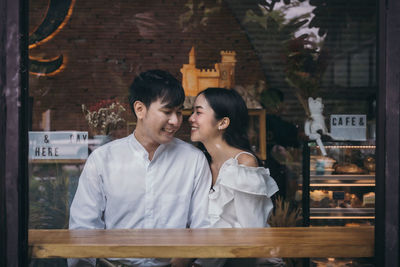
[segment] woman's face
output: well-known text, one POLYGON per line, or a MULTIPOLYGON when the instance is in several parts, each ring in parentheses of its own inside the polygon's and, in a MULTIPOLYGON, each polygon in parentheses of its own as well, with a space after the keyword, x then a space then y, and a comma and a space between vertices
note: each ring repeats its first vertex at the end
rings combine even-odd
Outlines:
POLYGON ((218 130, 218 123, 215 117, 214 111, 208 103, 206 99, 202 93, 196 99, 193 106, 193 114, 189 118, 189 122, 191 125, 191 141, 196 142, 202 142, 203 144, 213 138, 220 136, 222 132, 218 130))

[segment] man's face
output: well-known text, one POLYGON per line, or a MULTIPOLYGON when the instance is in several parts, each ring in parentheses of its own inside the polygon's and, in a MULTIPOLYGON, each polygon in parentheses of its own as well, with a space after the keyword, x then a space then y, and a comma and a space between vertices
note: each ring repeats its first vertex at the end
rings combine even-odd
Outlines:
POLYGON ((144 112, 141 121, 141 130, 143 134, 146 138, 148 143, 157 144, 164 144, 172 141, 173 137, 180 127, 182 122, 182 106, 176 107, 167 107, 167 103, 161 103, 160 98, 156 101, 152 102, 148 108, 144 107, 144 112))

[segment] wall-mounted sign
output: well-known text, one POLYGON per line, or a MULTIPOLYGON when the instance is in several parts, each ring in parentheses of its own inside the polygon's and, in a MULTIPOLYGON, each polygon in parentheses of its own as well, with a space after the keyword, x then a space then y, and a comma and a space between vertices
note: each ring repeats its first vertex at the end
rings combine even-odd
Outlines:
POLYGON ((68 131, 47 131, 43 132, 29 132, 29 158, 32 159, 86 159, 88 156, 88 132, 68 131))
POLYGON ((330 115, 330 130, 332 138, 336 140, 343 140, 362 141, 366 141, 366 125, 367 123, 366 119, 366 115, 351 115, 345 114, 347 115, 330 115))

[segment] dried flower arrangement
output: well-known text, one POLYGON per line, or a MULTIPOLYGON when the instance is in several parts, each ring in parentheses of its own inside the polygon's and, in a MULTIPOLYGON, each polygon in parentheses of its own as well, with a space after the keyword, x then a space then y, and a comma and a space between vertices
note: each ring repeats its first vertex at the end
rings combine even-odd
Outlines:
POLYGON ((302 222, 302 211, 300 208, 296 207, 291 207, 290 203, 287 201, 282 198, 284 197, 278 196, 276 199, 275 203, 275 207, 273 211, 268 220, 268 223, 273 227, 292 227, 301 226, 302 222))
POLYGON ((112 130, 116 129, 125 121, 122 117, 122 115, 127 109, 118 101, 114 99, 110 99, 108 100, 102 100, 88 108, 83 104, 82 109, 89 126, 94 134, 109 135, 112 130))
MULTIPOLYGON (((278 196, 275 201, 275 206, 273 211, 268 219, 268 224, 272 227, 295 227, 302 226, 302 222, 303 218, 302 215, 302 211, 300 208, 292 206, 291 203, 286 200, 282 197, 278 196)), ((283 258, 286 267, 303 267, 303 260, 299 258, 283 258)))

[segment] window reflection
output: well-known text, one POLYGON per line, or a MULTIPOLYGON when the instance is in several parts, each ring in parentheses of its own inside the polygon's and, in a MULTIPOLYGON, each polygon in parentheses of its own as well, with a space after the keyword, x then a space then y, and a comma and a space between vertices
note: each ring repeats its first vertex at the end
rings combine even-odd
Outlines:
MULTIPOLYGON (((329 133, 331 132, 330 118, 333 115, 366 115, 365 140, 338 140, 352 146, 353 142, 364 142, 362 145, 373 146, 375 141, 376 65, 376 1, 244 1, 244 0, 208 1, 29 1, 30 34, 32 42, 28 52, 31 60, 30 95, 31 99, 30 228, 68 228, 69 208, 87 156, 97 147, 109 141, 129 135, 136 126, 127 99, 128 88, 133 79, 141 71, 158 68, 167 70, 180 80, 183 76, 181 69, 190 62, 188 55, 194 46, 196 68, 200 70, 215 69, 215 63, 221 62, 221 51, 236 51, 233 82, 228 83, 241 93, 250 108, 261 108, 266 111, 265 163, 280 188, 275 206, 289 205, 291 210, 304 212, 304 157, 310 157, 308 171, 316 170, 320 149, 304 155, 309 139, 304 130, 304 122, 311 117, 307 99, 320 97, 324 106, 322 116, 329 133), (59 145, 52 140, 52 145, 34 145, 34 132, 40 133, 42 139, 47 134, 64 132, 66 136, 76 133, 87 133, 86 145, 69 144, 72 139, 64 138, 59 145), (100 109, 111 109, 105 112, 108 117, 113 108, 120 116, 106 126, 95 126, 90 114, 100 109)), ((329 155, 334 150, 328 143, 337 141, 326 135, 320 136, 329 156, 336 164, 352 163, 369 176, 364 189, 356 178, 327 191, 344 192, 342 204, 347 201, 356 203, 356 197, 362 207, 364 195, 374 193, 375 174, 370 170, 375 157, 374 150, 362 147, 361 152, 368 150, 368 155, 346 155, 339 159, 329 155)), ((254 152, 262 153, 260 123, 257 116, 252 116, 249 130, 254 152)), ((311 181, 316 174, 310 173, 310 186, 318 186, 308 192, 313 195, 324 192, 329 181, 311 181)), ((186 118, 177 137, 189 142, 190 126, 186 118)), ((320 211, 321 225, 336 223, 329 212, 320 211)), ((335 170, 326 160, 323 163, 324 175, 335 170)), ((341 218, 342 225, 360 223, 358 219, 341 218)), ((304 223, 304 213, 293 221, 293 227, 304 223)), ((314 196, 310 196, 310 205, 316 204, 314 196)), ((367 222, 373 224, 373 211, 367 222)), ((188 110, 193 99, 186 100, 188 110)), ((276 226, 289 223, 283 219, 276 226)))

